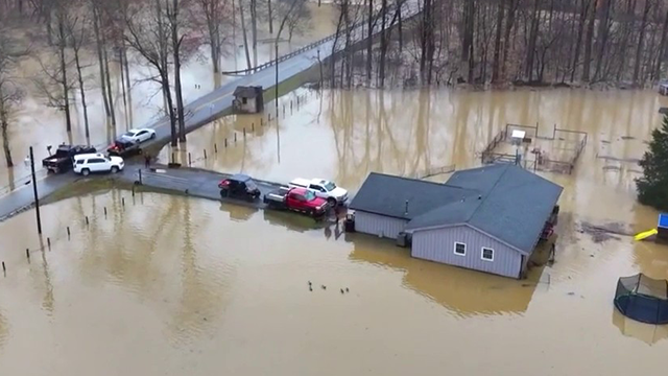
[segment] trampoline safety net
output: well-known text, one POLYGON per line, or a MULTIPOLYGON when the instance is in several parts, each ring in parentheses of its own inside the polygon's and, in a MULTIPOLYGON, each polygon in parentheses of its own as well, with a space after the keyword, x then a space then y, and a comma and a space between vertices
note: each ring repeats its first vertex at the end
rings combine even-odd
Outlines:
POLYGON ((668 324, 668 281, 652 279, 642 274, 632 276, 619 278, 616 291, 614 303, 617 308, 624 315, 630 318, 644 323, 653 324, 668 324))

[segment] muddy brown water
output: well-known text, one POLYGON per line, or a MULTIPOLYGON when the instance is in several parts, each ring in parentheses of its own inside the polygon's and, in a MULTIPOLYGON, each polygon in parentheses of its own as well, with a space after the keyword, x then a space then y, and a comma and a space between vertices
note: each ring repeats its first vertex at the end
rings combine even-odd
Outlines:
MULTIPOLYGON (((39 251, 40 242, 34 234, 34 212, 26 212, 0 225, 0 257, 8 266, 7 276, 0 279, 0 365, 4 374, 41 375, 193 374, 234 373, 253 375, 336 374, 411 374, 512 375, 523 374, 568 375, 584 374, 627 375, 638 371, 662 372, 668 343, 668 329, 636 323, 619 315, 612 305, 617 277, 642 272, 654 278, 668 278, 668 248, 622 236, 597 242, 582 225, 636 232, 655 226, 657 213, 636 203, 633 190, 634 164, 605 169, 610 160, 595 157, 598 152, 620 159, 639 158, 651 128, 659 121, 655 111, 666 101, 650 92, 593 92, 561 91, 494 93, 441 92, 429 94, 431 104, 426 107, 424 92, 387 93, 369 92, 324 92, 322 98, 297 91, 307 98, 291 116, 248 133, 246 140, 196 163, 201 167, 244 172, 274 180, 316 176, 335 179, 341 185, 355 191, 370 170, 409 174, 424 168, 456 163, 458 168, 474 166, 487 137, 496 133, 505 122, 549 122, 589 132, 591 139, 573 175, 542 174, 564 186, 558 231, 556 264, 533 270, 527 280, 517 281, 410 258, 407 251, 380 239, 317 226, 309 219, 287 213, 264 212, 207 201, 145 193, 132 197, 129 191, 110 190, 63 201, 43 207, 45 236, 53 238, 51 250, 39 251), (33 249, 29 263, 25 256, 25 248, 33 249), (66 225, 71 227, 72 237, 67 241, 66 225)), ((187 150, 194 153, 258 118, 226 119, 190 135, 187 150)))

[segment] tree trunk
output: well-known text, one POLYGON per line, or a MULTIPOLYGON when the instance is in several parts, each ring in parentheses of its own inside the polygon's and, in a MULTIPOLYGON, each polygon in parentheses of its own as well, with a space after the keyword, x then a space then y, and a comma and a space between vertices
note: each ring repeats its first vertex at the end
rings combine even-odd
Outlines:
POLYGON ((665 55, 666 43, 666 39, 668 35, 668 10, 664 18, 664 19, 661 37, 657 54, 656 61, 654 69, 653 78, 656 81, 660 79, 662 65, 663 59, 665 55))
POLYGON ((66 38, 64 26, 64 15, 62 14, 62 10, 59 10, 58 19, 58 45, 60 62, 62 94, 63 94, 63 109, 65 113, 66 123, 66 130, 69 134, 72 128, 69 98, 69 85, 67 75, 67 64, 65 55, 66 45, 66 38))
MULTIPOLYGON (((85 89, 82 72, 82 68, 80 62, 79 51, 79 47, 73 49, 75 58, 75 63, 77 71, 78 80, 82 106, 84 118, 85 132, 85 136, 88 141, 90 137, 89 124, 86 96, 85 93, 85 89)), ((73 43, 77 43, 76 41, 73 43)))
POLYGON ((464 13, 462 37, 462 44, 461 59, 462 63, 467 63, 468 67, 468 78, 467 80, 470 84, 473 80, 473 55, 474 49, 473 45, 474 37, 475 15, 475 0, 466 0, 464 6, 464 13))
POLYGON ((173 6, 171 18, 171 32, 172 46, 174 65, 174 73, 177 115, 177 119, 179 128, 179 142, 186 142, 186 134, 182 93, 181 79, 180 72, 181 67, 180 56, 180 49, 181 41, 178 36, 179 8, 178 0, 173 0, 173 6))
POLYGON ((397 0, 398 24, 398 31, 399 53, 401 54, 403 50, 403 31, 402 12, 401 10, 402 6, 399 0, 397 0))
POLYGON ((634 85, 637 85, 639 76, 641 60, 645 35, 647 24, 647 20, 651 7, 651 0, 645 0, 645 6, 643 12, 636 49, 634 65, 633 80, 634 85))
POLYGON ((366 70, 366 74, 367 84, 370 84, 372 72, 372 63, 373 59, 372 52, 373 40, 372 36, 373 22, 372 23, 373 15, 373 0, 367 0, 368 4, 367 39, 367 53, 366 70))
POLYGON ((385 63, 387 48, 388 41, 386 37, 386 28, 387 6, 387 0, 382 0, 381 11, 381 16, 382 18, 381 23, 380 46, 379 79, 379 87, 384 87, 385 71, 385 63))
POLYGON ((601 79, 601 70, 604 60, 605 53, 610 31, 609 24, 610 16, 613 0, 600 0, 600 3, 602 3, 603 12, 601 20, 599 22, 599 29, 597 35, 598 52, 597 57, 596 64, 596 68, 594 76, 595 79, 601 79))
POLYGON ((596 17, 596 0, 589 0, 588 18, 588 22, 586 31, 584 57, 582 74, 582 78, 581 78, 583 82, 590 82, 590 70, 591 64, 592 46, 594 33, 594 29, 596 17))
POLYGON ((528 43, 526 60, 525 73, 525 77, 529 83, 530 82, 533 81, 533 72, 537 38, 538 36, 538 27, 540 15, 539 8, 539 0, 534 0, 534 2, 531 20, 529 39, 528 43))
POLYGON ((245 24, 245 20, 242 2, 244 0, 241 0, 237 3, 239 4, 239 8, 241 23, 243 37, 245 52, 247 62, 248 70, 252 69, 251 59, 249 49, 247 34, 247 32, 245 24))
MULTIPOLYGON (((250 0, 251 23, 252 29, 252 43, 253 57, 253 61, 254 67, 258 65, 257 57, 258 59, 257 50, 257 0, 250 0)), ((275 57, 278 58, 278 56, 275 57)))
POLYGON ((103 55, 102 51, 103 51, 102 41, 100 33, 100 18, 99 11, 95 5, 93 7, 93 25, 96 42, 96 46, 98 58, 98 62, 100 77, 101 92, 103 99, 104 104, 105 112, 107 119, 111 119, 110 109, 109 102, 107 96, 106 84, 105 77, 105 68, 103 55))
POLYGON ((573 82, 579 61, 579 57, 580 53, 583 36, 585 23, 587 18, 589 6, 592 4, 587 0, 581 0, 582 6, 580 21, 579 21, 575 47, 574 52, 574 57, 572 61, 570 81, 573 82))
POLYGON ((6 164, 9 169, 14 166, 13 160, 12 158, 9 140, 8 131, 9 124, 7 118, 7 113, 8 111, 6 107, 7 106, 2 98, 0 98, 0 126, 2 134, 3 142, 3 148, 6 164))
MULTIPOLYGON (((110 72, 108 55, 106 47, 103 50, 103 56, 105 67, 105 76, 107 92, 110 110, 111 120, 111 125, 115 128, 117 124, 116 123, 114 102, 113 98, 112 87, 110 77, 110 72)), ((103 41, 104 43, 104 38, 103 41)))
POLYGON ((271 0, 267 0, 268 2, 268 13, 269 29, 269 33, 272 34, 273 34, 273 19, 272 8, 272 4, 271 0))
POLYGON ((503 52, 501 68, 501 76, 503 80, 507 80, 507 68, 508 54, 511 41, 510 40, 512 30, 514 26, 515 17, 517 5, 517 0, 508 0, 508 12, 507 19, 505 27, 504 35, 503 52))
POLYGON ((496 30, 495 35, 494 50, 492 68, 492 84, 498 83, 499 79, 500 67, 501 41, 502 31, 502 27, 504 16, 504 6, 507 1, 505 0, 499 0, 497 7, 496 30))

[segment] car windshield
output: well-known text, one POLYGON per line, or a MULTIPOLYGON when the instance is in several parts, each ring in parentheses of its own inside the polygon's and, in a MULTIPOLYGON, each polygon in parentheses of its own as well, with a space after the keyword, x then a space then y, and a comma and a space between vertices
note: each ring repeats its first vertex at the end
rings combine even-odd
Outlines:
POLYGON ((334 183, 330 182, 324 182, 323 186, 327 191, 331 191, 335 189, 336 187, 336 185, 334 183))
POLYGON ((311 201, 315 199, 316 197, 315 193, 314 193, 311 191, 306 191, 304 194, 306 201, 311 201))

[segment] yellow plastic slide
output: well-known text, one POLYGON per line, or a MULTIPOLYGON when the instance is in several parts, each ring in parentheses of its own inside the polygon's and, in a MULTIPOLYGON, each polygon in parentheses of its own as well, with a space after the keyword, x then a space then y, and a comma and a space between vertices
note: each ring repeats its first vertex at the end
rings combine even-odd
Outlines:
POLYGON ((635 240, 638 241, 645 239, 653 235, 655 235, 659 232, 658 231, 657 229, 652 229, 647 231, 636 234, 634 237, 635 240))

